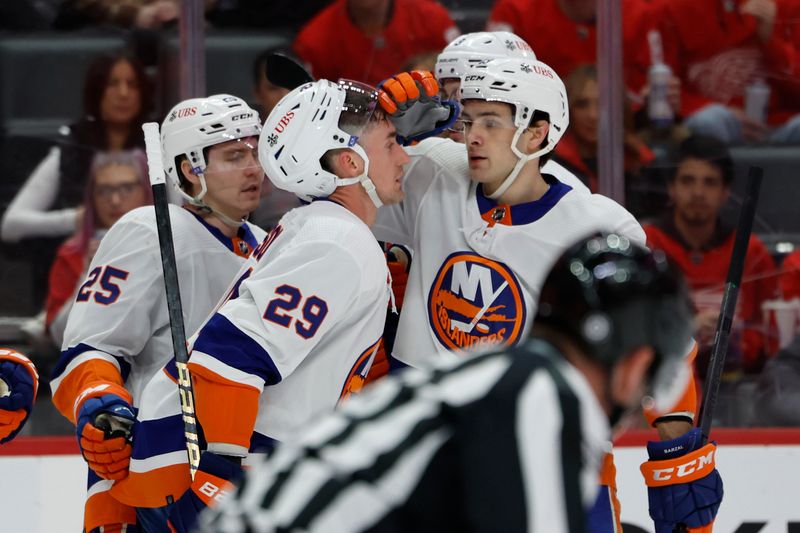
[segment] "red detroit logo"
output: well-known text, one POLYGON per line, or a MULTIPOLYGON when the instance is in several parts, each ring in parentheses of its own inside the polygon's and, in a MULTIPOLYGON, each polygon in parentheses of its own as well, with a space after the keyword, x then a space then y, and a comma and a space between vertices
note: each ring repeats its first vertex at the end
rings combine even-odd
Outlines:
POLYGON ((525 324, 526 310, 521 289, 514 275, 505 265, 470 252, 456 252, 445 259, 430 290, 428 298, 428 317, 434 335, 441 344, 451 350, 465 350, 496 345, 512 345, 518 341, 525 324))

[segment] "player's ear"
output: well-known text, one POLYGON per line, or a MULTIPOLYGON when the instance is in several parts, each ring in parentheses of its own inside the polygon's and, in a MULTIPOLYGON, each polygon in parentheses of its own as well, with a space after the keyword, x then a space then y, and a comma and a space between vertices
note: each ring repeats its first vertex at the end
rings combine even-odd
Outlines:
POLYGON ((193 184, 199 183, 199 179, 192 171, 192 167, 188 159, 184 158, 180 165, 180 169, 182 174, 186 180, 193 184))
POLYGON ((631 351, 629 355, 619 360, 611 370, 609 390, 615 404, 631 407, 638 404, 645 393, 645 388, 648 373, 655 359, 654 350, 649 346, 642 346, 631 351))
POLYGON ((547 141, 550 125, 546 120, 537 120, 525 130, 525 152, 530 154, 540 149, 547 141))
POLYGON ((345 178, 359 176, 363 169, 363 161, 360 156, 350 149, 344 149, 339 152, 336 157, 340 176, 345 178))

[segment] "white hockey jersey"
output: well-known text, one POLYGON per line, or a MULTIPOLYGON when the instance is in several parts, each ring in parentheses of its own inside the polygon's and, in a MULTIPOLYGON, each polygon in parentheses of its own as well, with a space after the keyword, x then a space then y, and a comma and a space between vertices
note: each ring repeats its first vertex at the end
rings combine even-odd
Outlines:
POLYGON ((402 204, 380 208, 373 232, 379 240, 410 246, 414 253, 393 351, 394 357, 411 366, 421 366, 438 357, 448 357, 461 350, 485 348, 501 344, 513 345, 526 336, 535 312, 540 289, 551 266, 569 244, 596 231, 614 231, 626 236, 638 244, 645 245, 645 234, 633 216, 620 205, 605 197, 576 190, 563 182, 563 167, 557 180, 544 166, 543 173, 551 187, 540 200, 517 206, 500 206, 481 194, 477 184, 470 181, 468 163, 464 146, 445 139, 428 139, 407 150, 412 159, 406 170, 404 185, 406 197, 402 204), (484 217, 495 220, 512 223, 490 223, 484 217))
MULTIPOLYGON (((236 453, 267 448, 322 411, 334 409, 338 401, 361 388, 380 344, 390 290, 386 260, 370 229, 350 211, 331 201, 317 201, 288 212, 242 268, 229 297, 190 340, 190 362, 200 423, 207 441, 226 444, 225 450, 236 453), (226 394, 213 387, 218 383, 234 383, 247 393, 258 394, 257 412, 248 412, 249 404, 237 403, 234 410, 226 401, 226 394), (220 439, 216 427, 232 425, 248 433, 241 439, 220 439), (237 427, 250 421, 249 429, 237 427)), ((154 377, 144 390, 129 478, 118 484, 117 495, 134 506, 162 506, 169 496, 176 498, 188 487, 188 471, 175 369, 172 363, 154 377), (178 479, 184 486, 174 486, 178 479)))
MULTIPOLYGON (((75 422, 75 401, 87 388, 100 383, 124 384, 135 406, 139 406, 143 388, 150 378, 173 357, 173 352, 154 208, 147 206, 129 212, 112 227, 103 239, 91 263, 87 277, 79 291, 67 322, 62 353, 51 382, 54 404, 65 417, 75 422)), ((265 237, 263 229, 245 223, 234 238, 229 238, 189 210, 170 204, 170 214, 185 329, 190 332, 199 327, 220 299, 249 255, 265 237)), ((88 494, 90 500, 110 490, 113 495, 117 488, 110 480, 101 480, 91 485, 88 494)))
MULTIPOLYGON (((144 385, 173 355, 154 208, 147 206, 130 211, 107 232, 91 263, 86 280, 78 292, 66 326, 62 355, 51 382, 54 397, 59 396, 61 383, 81 363, 94 359, 109 361, 119 368, 135 401, 139 396, 144 385)), ((169 205, 185 329, 193 332, 206 319, 251 251, 264 239, 265 231, 247 223, 240 229, 239 238, 230 239, 185 208, 169 205)))

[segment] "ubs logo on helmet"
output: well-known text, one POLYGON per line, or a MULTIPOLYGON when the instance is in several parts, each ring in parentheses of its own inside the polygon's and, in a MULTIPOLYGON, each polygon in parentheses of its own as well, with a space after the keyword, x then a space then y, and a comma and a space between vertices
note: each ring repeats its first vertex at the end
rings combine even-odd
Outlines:
POLYGON ((169 121, 171 122, 177 119, 196 115, 197 107, 187 107, 175 110, 171 113, 169 117, 169 121))
POLYGON ((525 323, 526 311, 521 289, 515 277, 505 265, 473 253, 457 252, 445 259, 430 290, 428 298, 428 316, 434 335, 441 344, 451 350, 463 350, 496 345, 513 345, 519 340, 525 323))
POLYGON ((290 122, 295 115, 293 111, 289 111, 283 115, 274 129, 275 132, 279 134, 283 132, 285 128, 290 122))

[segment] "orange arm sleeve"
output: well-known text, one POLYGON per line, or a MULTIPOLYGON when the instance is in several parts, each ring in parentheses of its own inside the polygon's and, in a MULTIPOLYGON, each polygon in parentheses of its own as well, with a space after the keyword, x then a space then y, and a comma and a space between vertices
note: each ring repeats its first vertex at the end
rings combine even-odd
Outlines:
POLYGON ((248 450, 258 413, 260 391, 256 388, 231 381, 202 366, 189 363, 189 367, 192 378, 198 422, 202 427, 207 442, 229 444, 243 447, 248 450))
POLYGON ((654 427, 657 420, 662 417, 674 415, 690 417, 694 422, 697 411, 697 402, 696 379, 694 371, 694 360, 697 354, 698 348, 697 343, 694 343, 690 352, 686 357, 686 363, 689 367, 691 377, 687 382, 686 388, 683 394, 676 404, 671 409, 664 413, 660 413, 652 409, 645 409, 644 414, 650 426, 654 427))

